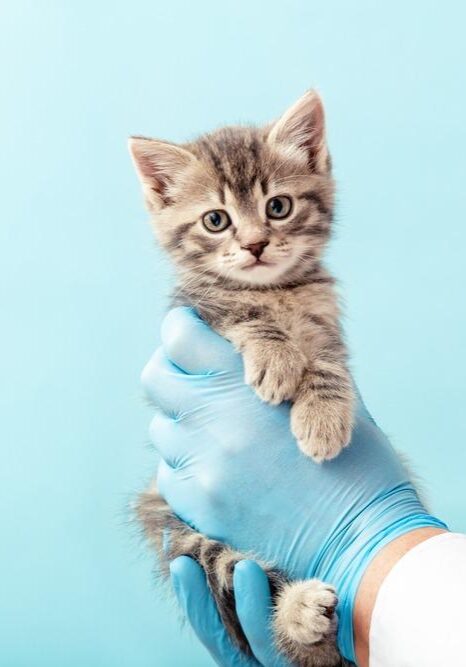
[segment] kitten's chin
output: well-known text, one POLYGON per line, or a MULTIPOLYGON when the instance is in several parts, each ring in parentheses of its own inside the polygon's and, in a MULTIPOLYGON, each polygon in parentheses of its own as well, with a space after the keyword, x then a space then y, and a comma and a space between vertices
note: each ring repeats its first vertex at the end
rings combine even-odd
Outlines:
POLYGON ((284 280, 289 272, 290 265, 283 263, 259 263, 230 271, 228 275, 229 278, 248 285, 257 286, 265 286, 278 284, 284 280))

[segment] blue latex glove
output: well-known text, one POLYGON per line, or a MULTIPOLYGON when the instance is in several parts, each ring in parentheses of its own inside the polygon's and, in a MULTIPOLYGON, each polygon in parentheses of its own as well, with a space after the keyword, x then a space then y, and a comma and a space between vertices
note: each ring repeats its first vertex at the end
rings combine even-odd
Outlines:
POLYGON ((357 586, 370 560, 383 545, 405 532, 424 526, 446 527, 426 512, 409 480, 409 475, 384 435, 359 400, 351 445, 334 460, 317 464, 300 452, 289 428, 289 405, 274 407, 262 403, 244 382, 242 360, 229 343, 216 334, 188 308, 176 308, 166 316, 162 329, 162 345, 143 371, 143 382, 147 392, 159 408, 151 426, 151 437, 162 458, 158 473, 158 489, 179 516, 197 530, 275 564, 294 578, 317 577, 335 586, 339 595, 339 647, 345 657, 354 661, 352 614, 357 586))
POLYGON ((273 638, 269 621, 271 605, 271 597, 267 576, 255 562, 245 560, 237 564, 234 573, 234 588, 237 614, 254 656, 253 658, 247 657, 233 645, 219 617, 215 603, 207 585, 206 578, 202 569, 196 562, 186 556, 182 556, 171 563, 170 569, 172 583, 181 607, 199 639, 207 649, 216 663, 224 667, 291 667, 290 663, 274 649, 273 638))

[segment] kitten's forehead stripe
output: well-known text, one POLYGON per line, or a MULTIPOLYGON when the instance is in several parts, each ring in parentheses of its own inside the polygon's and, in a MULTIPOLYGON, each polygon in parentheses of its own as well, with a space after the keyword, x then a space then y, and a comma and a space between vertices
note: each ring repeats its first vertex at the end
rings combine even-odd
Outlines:
MULTIPOLYGON (((221 190, 228 187, 242 205, 252 207, 252 192, 256 181, 260 181, 263 192, 267 187, 265 164, 264 146, 259 129, 252 128, 232 127, 220 130, 204 137, 193 146, 195 153, 197 148, 199 157, 210 164, 218 179, 221 190)), ((221 199, 222 203, 224 195, 221 199)))
POLYGON ((268 193, 268 184, 267 180, 263 177, 260 180, 260 184, 262 193, 265 197, 268 193))
POLYGON ((222 191, 226 185, 229 185, 228 180, 223 167, 222 160, 217 151, 217 146, 206 137, 198 141, 197 144, 200 150, 200 157, 210 163, 214 170, 219 181, 222 191))

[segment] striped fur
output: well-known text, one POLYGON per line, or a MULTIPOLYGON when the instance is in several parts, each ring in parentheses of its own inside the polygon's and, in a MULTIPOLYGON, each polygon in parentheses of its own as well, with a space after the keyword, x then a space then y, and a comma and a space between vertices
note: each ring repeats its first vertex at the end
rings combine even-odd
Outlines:
MULTIPOLYGON (((318 96, 311 90, 276 122, 267 128, 227 127, 180 146, 151 139, 133 138, 130 146, 157 237, 177 267, 178 285, 173 303, 192 305, 213 328, 230 340, 243 356, 246 380, 263 400, 274 404, 292 400, 291 428, 302 451, 317 461, 333 458, 349 443, 353 420, 353 388, 347 365, 347 354, 340 330, 339 313, 333 278, 320 263, 332 230, 334 186, 325 138, 323 107, 318 96), (292 211, 282 220, 266 215, 268 201, 274 197, 288 197, 292 211), (206 212, 219 210, 231 223, 221 232, 209 231, 203 223, 206 212)), ((310 613, 307 643, 295 627, 303 623, 301 610, 311 608, 302 601, 329 597, 328 587, 315 583, 295 588, 271 567, 266 568, 276 596, 275 625, 279 647, 299 665, 322 667, 341 664, 335 648, 335 619, 332 611, 319 614, 318 624, 310 613)), ((196 534, 173 517, 166 506, 154 494, 143 496, 140 513, 149 539, 156 545, 163 525, 168 526, 173 536, 168 559, 180 553, 190 554, 202 564, 225 624, 245 652, 249 649, 235 616, 231 585, 231 567, 243 556, 196 534)))
MULTIPOLYGON (((272 622, 278 648, 298 667, 344 667, 349 664, 340 656, 336 647, 336 621, 335 608, 337 600, 334 590, 315 579, 299 582, 289 582, 284 574, 266 563, 259 561, 268 577, 274 604, 272 622)), ((234 643, 247 655, 251 655, 251 650, 236 615, 233 587, 233 573, 235 565, 247 555, 237 552, 222 543, 209 539, 193 530, 177 518, 154 489, 141 495, 138 506, 138 517, 144 528, 148 542, 157 551, 162 577, 168 577, 168 563, 179 556, 186 555, 197 561, 205 571, 208 585, 213 595, 221 618, 234 643)))

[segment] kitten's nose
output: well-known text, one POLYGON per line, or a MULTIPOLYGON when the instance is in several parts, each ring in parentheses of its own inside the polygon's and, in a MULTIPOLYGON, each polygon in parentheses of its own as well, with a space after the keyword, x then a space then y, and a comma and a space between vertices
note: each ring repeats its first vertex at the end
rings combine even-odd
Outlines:
POLYGON ((263 252, 263 251, 268 244, 269 246, 269 241, 261 241, 263 242, 258 242, 249 244, 241 247, 246 250, 250 251, 252 255, 259 259, 263 252))

